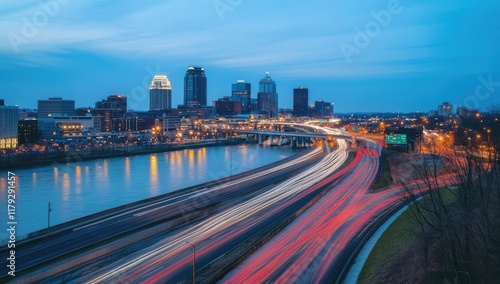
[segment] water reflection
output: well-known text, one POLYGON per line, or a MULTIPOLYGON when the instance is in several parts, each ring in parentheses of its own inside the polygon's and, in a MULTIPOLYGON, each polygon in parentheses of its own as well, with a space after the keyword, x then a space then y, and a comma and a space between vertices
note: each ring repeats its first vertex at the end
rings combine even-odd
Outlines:
POLYGON ((32 183, 36 188, 37 180, 37 173, 35 172, 33 172, 32 177, 32 183))
POLYGON ((63 195, 63 201, 68 201, 70 197, 70 180, 69 175, 68 173, 64 173, 62 179, 63 188, 63 192, 62 197, 63 195))
POLYGON ((151 194, 156 195, 158 194, 158 163, 157 156, 155 155, 151 155, 150 158, 150 188, 151 194))
POLYGON ((76 193, 79 194, 81 193, 81 166, 76 166, 75 171, 75 177, 76 193))
MULTIPOLYGON (((47 202, 49 201, 54 205, 54 210, 51 215, 51 223, 58 224, 114 207, 227 176, 230 162, 226 153, 230 153, 228 147, 216 147, 149 155, 145 155, 89 161, 53 166, 46 166, 29 169, 20 169, 15 171, 18 181, 18 189, 19 197, 17 201, 24 209, 17 212, 19 220, 23 221, 23 226, 19 228, 19 236, 43 228, 46 223, 47 202)), ((274 148, 252 145, 247 147, 234 146, 232 152, 233 163, 232 174, 252 169, 278 160, 293 155, 294 150, 274 148), (246 161, 238 166, 236 161, 246 161)), ((7 185, 5 175, 0 177, 0 193, 5 192, 7 185)), ((0 241, 7 238, 7 232, 0 231, 0 241)), ((5 203, 6 195, 1 195, 0 200, 5 203)))
POLYGON ((128 184, 130 181, 130 170, 131 172, 130 163, 130 157, 126 157, 125 160, 125 177, 128 184))
POLYGON ((56 186, 58 185, 58 181, 59 179, 58 175, 59 169, 56 167, 54 167, 54 181, 56 186))

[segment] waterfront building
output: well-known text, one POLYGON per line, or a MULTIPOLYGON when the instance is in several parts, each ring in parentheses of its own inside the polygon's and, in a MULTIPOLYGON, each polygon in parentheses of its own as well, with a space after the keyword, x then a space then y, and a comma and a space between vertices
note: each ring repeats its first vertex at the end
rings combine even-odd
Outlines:
POLYGON ((38 120, 35 118, 24 118, 26 119, 19 120, 18 127, 18 141, 19 145, 32 143, 36 143, 38 141, 39 137, 38 124, 38 120))
POLYGON ((64 100, 58 97, 54 97, 47 100, 38 100, 38 118, 43 118, 50 117, 54 115, 65 115, 70 116, 75 115, 75 100, 64 100))
POLYGON ((18 134, 19 114, 19 110, 17 106, 5 106, 3 98, 0 102, 0 149, 13 149, 17 148, 18 144, 18 134))
POLYGON ((242 105, 241 101, 236 101, 232 100, 232 97, 223 97, 225 98, 221 98, 215 102, 216 110, 217 114, 221 116, 230 116, 237 115, 242 113, 242 105))

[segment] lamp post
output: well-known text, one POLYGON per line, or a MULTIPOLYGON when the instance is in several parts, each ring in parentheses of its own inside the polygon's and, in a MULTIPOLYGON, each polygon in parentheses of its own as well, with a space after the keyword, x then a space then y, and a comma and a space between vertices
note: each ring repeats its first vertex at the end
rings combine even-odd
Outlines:
POLYGON ((52 211, 51 207, 51 203, 49 201, 48 203, 48 224, 47 231, 47 235, 50 235, 50 212, 52 211))
POLYGON ((195 262, 196 254, 196 250, 195 246, 188 241, 185 243, 189 244, 192 248, 193 253, 192 256, 192 283, 195 284, 195 262))

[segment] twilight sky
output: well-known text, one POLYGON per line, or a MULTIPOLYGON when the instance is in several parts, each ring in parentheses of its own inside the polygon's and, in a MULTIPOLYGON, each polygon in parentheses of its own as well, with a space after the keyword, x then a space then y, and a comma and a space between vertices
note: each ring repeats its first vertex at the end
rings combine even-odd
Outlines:
POLYGON ((277 85, 280 107, 292 108, 292 89, 301 86, 309 88, 309 102, 319 99, 335 102, 335 112, 428 111, 444 101, 485 110, 493 103, 500 103, 500 2, 496 0, 357 0, 284 1, 270 0, 176 0, 124 1, 98 0, 81 1, 73 0, 2 1, 0 8, 0 97, 5 99, 7 105, 18 105, 22 108, 36 108, 37 100, 55 96, 75 100, 77 107, 89 106, 111 94, 123 94, 129 98, 129 108, 146 111, 149 106, 148 86, 154 74, 168 74, 173 88, 173 105, 183 104, 183 79, 186 69, 191 65, 204 67, 208 80, 208 102, 230 94, 231 83, 241 78, 252 84, 252 97, 256 97, 259 81, 269 70, 277 85))

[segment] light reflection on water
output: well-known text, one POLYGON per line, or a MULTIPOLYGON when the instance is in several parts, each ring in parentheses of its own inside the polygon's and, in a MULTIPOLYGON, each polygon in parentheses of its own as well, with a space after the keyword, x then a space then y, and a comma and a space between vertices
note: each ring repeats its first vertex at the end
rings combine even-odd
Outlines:
MULTIPOLYGON (((184 150, 180 151, 81 162, 77 163, 52 165, 27 169, 12 170, 17 176, 16 203, 17 235, 21 236, 33 231, 46 228, 47 224, 47 203, 51 201, 51 224, 53 225, 68 221, 107 209, 216 179, 228 176, 230 171, 235 174, 268 164, 293 155, 297 151, 286 148, 272 148, 255 145, 220 147, 184 150)), ((0 208, 7 208, 7 171, 0 171, 0 208)), ((7 214, 0 214, 1 226, 6 226, 7 214)), ((6 229, 0 229, 0 240, 7 239, 6 229)))

